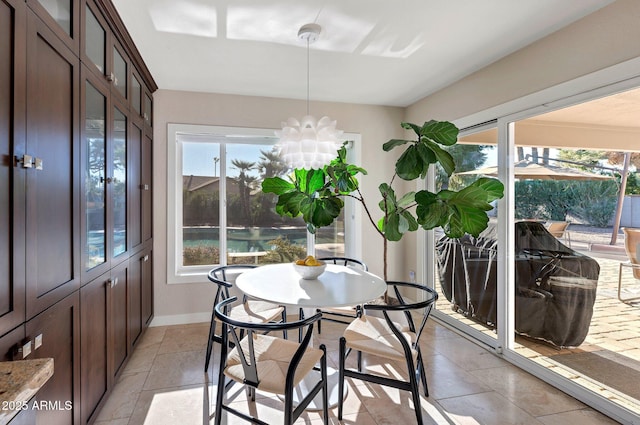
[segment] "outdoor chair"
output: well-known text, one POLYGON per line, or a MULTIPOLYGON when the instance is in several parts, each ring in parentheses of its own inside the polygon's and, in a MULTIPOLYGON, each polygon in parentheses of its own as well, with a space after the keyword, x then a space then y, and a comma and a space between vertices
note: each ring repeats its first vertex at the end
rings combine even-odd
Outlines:
POLYGON ((562 239, 566 242, 569 247, 571 247, 570 231, 569 233, 568 228, 570 223, 566 221, 558 221, 556 222, 551 222, 546 225, 547 229, 552 235, 558 239, 562 239))
POLYGON ((626 227, 622 228, 625 238, 625 249, 629 262, 621 262, 619 266, 618 287, 618 299, 623 302, 636 301, 640 299, 640 297, 626 298, 621 298, 622 284, 622 271, 624 267, 631 268, 635 279, 640 279, 640 260, 638 257, 638 251, 640 251, 640 228, 630 228, 626 227))
MULTIPOLYGON (((244 295, 242 304, 232 309, 230 314, 235 320, 252 323, 258 323, 286 321, 286 308, 275 304, 252 299, 244 295)), ((211 270, 208 275, 208 279, 217 285, 216 293, 213 304, 213 310, 218 303, 222 300, 231 297, 230 290, 234 285, 230 282, 230 278, 235 277, 244 271, 257 267, 256 265, 228 265, 217 267, 211 270)), ((211 357, 213 342, 221 342, 221 335, 216 334, 216 324, 214 310, 212 312, 206 355, 205 366, 204 370, 207 371, 211 357)), ((286 330, 284 330, 284 335, 286 339, 286 330)))
MULTIPOLYGON (((361 314, 361 306, 352 306, 331 308, 329 307, 316 310, 322 313, 322 318, 318 322, 318 334, 321 334, 321 324, 323 320, 346 324, 350 323, 349 319, 358 318, 361 314)), ((318 260, 339 265, 362 268, 362 270, 367 271, 368 269, 367 265, 363 262, 359 260, 345 257, 326 257, 322 258, 318 258, 318 260)))
MULTIPOLYGON (((225 299, 223 294, 223 301, 216 305, 214 312, 216 319, 222 323, 220 366, 218 375, 214 425, 221 424, 223 410, 253 423, 266 425, 266 422, 232 407, 233 403, 225 404, 225 395, 235 382, 247 386, 249 400, 254 403, 257 390, 284 396, 284 424, 288 425, 294 423, 311 401, 322 391, 323 424, 328 425, 328 405, 326 351, 324 344, 315 349, 309 345, 313 334, 313 324, 320 319, 321 313, 298 321, 279 323, 253 323, 236 320, 230 314, 232 303, 236 301, 236 297, 225 299), (304 398, 294 407, 293 400, 294 388, 309 374, 319 370, 319 380, 304 398), (295 330, 302 329, 305 335, 300 342, 293 341, 273 336, 267 332, 295 330), (228 383, 224 382, 227 378, 231 379, 228 383)), ((250 407, 251 413, 256 410, 250 407)))
POLYGON ((339 392, 338 419, 342 420, 345 377, 354 378, 411 392, 418 424, 423 424, 419 389, 420 381, 423 385, 425 397, 429 395, 424 365, 420 349, 419 340, 432 308, 439 295, 433 290, 415 283, 389 281, 387 292, 390 296, 389 304, 363 304, 364 314, 355 320, 347 327, 339 344, 339 392), (408 374, 406 380, 362 372, 362 352, 394 361, 405 363, 408 374), (354 349, 357 353, 357 370, 346 367, 346 359, 354 349), (425 300, 407 303, 401 293, 403 289, 412 289, 417 293, 411 297, 425 300), (421 318, 417 326, 414 322, 412 312, 421 318), (392 298, 392 292, 396 299, 392 298))

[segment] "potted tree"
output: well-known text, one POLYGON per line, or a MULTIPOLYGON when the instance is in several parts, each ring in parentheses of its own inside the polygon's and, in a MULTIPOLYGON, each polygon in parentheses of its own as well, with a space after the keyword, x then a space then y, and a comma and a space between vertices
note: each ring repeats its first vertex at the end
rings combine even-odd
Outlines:
POLYGON ((491 202, 503 197, 504 187, 498 179, 482 178, 457 191, 443 189, 436 193, 425 190, 411 191, 400 196, 392 187, 396 177, 408 181, 426 177, 430 165, 440 164, 449 177, 456 169, 452 156, 442 147, 452 146, 457 143, 459 129, 451 122, 430 120, 421 126, 410 123, 401 123, 404 129, 413 131, 417 135, 417 140, 391 139, 382 146, 385 153, 399 147, 404 147, 404 151, 395 163, 395 172, 389 183, 384 182, 379 185, 380 198, 378 205, 382 213, 381 217, 376 219, 360 190, 357 174, 368 174, 363 168, 347 162, 345 146, 340 148, 335 159, 322 169, 295 169, 286 180, 280 177, 267 178, 262 183, 263 192, 277 194, 276 212, 282 216, 296 217, 301 215, 311 233, 315 233, 317 228, 330 225, 339 215, 344 205, 343 197, 351 197, 360 202, 373 228, 383 239, 383 265, 384 279, 387 280, 387 247, 389 241, 399 241, 405 233, 422 228, 426 230, 441 227, 448 237, 458 238, 467 233, 477 237, 488 225, 487 211, 493 209, 491 202))

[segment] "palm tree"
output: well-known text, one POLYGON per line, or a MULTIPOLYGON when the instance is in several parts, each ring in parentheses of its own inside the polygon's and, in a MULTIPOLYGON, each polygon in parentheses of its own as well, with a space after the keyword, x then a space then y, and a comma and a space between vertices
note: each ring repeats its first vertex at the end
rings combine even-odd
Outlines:
POLYGON ((262 179, 271 177, 280 176, 287 170, 287 166, 284 164, 276 150, 268 151, 261 150, 260 152, 261 154, 260 161, 257 166, 257 168, 260 172, 262 179))
POLYGON ((257 177, 249 174, 250 171, 257 168, 255 162, 252 162, 235 159, 231 161, 233 167, 239 170, 239 175, 233 179, 238 185, 241 209, 241 215, 246 219, 245 223, 251 224, 251 213, 250 192, 252 187, 257 180, 257 177))

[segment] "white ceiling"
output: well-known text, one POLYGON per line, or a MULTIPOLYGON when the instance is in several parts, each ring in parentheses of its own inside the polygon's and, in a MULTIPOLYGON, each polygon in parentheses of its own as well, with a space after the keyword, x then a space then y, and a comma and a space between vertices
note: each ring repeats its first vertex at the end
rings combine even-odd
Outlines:
POLYGON ((165 89, 303 99, 307 97, 307 44, 296 36, 301 25, 312 22, 320 24, 323 30, 318 41, 310 45, 310 99, 315 100, 397 106, 406 106, 555 31, 608 4, 609 0, 329 0, 112 0, 160 88, 165 89))

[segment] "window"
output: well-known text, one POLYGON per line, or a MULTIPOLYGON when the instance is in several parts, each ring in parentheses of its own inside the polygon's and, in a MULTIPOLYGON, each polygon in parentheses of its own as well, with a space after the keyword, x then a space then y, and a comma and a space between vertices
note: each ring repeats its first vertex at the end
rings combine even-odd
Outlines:
MULTIPOLYGON (((353 205, 345 200, 346 206, 341 217, 331 226, 319 229, 315 236, 308 234, 302 218, 281 217, 275 213, 276 196, 260 191, 263 178, 286 175, 288 171, 275 152, 274 146, 277 141, 271 130, 169 124, 168 150, 170 183, 168 197, 170 208, 168 212, 168 279, 170 283, 202 281, 207 272, 215 265, 245 263, 265 264, 292 261, 313 252, 316 256, 335 255, 354 255, 353 236, 356 227, 345 222, 354 220, 353 205)), ((345 139, 360 141, 358 135, 346 135, 345 139)), ((355 157, 355 151, 351 149, 349 155, 355 157)))

